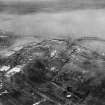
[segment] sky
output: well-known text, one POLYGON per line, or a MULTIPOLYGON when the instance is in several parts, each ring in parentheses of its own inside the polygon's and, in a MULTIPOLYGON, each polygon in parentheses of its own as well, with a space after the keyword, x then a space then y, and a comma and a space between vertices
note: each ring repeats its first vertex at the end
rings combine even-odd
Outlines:
POLYGON ((42 1, 60 1, 58 0, 0 0, 0 1, 7 2, 12 2, 10 1, 15 2, 28 2, 26 1, 30 2, 30 1, 34 2, 39 1, 37 2, 42 1))
MULTIPOLYGON (((21 5, 17 3, 15 3, 12 5, 6 7, 2 6, 1 4, 0 25, 0 29, 13 32, 21 35, 42 35, 40 36, 48 35, 46 36, 54 34, 57 35, 62 35, 73 33, 79 34, 93 35, 100 35, 100 34, 105 37, 104 32, 105 34, 105 28, 104 30, 105 24, 105 0, 34 0, 35 1, 50 1, 54 2, 55 1, 59 1, 59 3, 50 3, 46 4, 47 2, 40 4, 42 3, 36 4, 38 3, 32 3, 33 5, 28 4, 28 3, 21 5), (104 7, 102 8, 104 9, 100 10, 96 9, 99 7, 100 8, 104 7), (65 11, 59 11, 63 9, 64 9, 67 8, 65 11), (71 9, 76 8, 75 12, 71 9), (85 7, 89 10, 84 9, 85 7), (78 10, 81 8, 82 8, 82 10, 78 10), (93 10, 91 10, 89 9, 93 8, 93 10), (46 12, 47 10, 51 12, 46 12), (69 11, 66 10, 68 9, 69 11), (44 13, 43 11, 44 9, 44 13), (53 31, 52 29, 53 27, 53 31)), ((6 3, 5 1, 30 1, 28 0, 0 0, 6 3)), ((33 0, 29 0, 32 1, 34 1, 33 0)))
POLYGON ((63 37, 68 36, 76 38, 82 36, 92 36, 103 37, 105 40, 105 28, 104 30, 105 24, 105 0, 4 0, 0 0, 1 1, 4 3, 10 4, 5 6, 1 4, 0 5, 0 12, 1 10, 0 17, 0 29, 4 31, 7 31, 12 32, 19 35, 28 36, 32 36, 44 38, 53 37, 63 37), (25 1, 29 2, 32 1, 31 4, 30 3, 26 3, 25 1), (21 2, 24 1, 23 3, 18 3, 16 2, 21 2), (35 3, 32 3, 34 1, 35 3), (65 10, 65 11, 62 10, 66 9, 65 10), (14 1, 15 3, 12 2, 14 1), (35 2, 40 2, 38 3, 35 2), (45 12, 48 11, 50 12, 45 12))

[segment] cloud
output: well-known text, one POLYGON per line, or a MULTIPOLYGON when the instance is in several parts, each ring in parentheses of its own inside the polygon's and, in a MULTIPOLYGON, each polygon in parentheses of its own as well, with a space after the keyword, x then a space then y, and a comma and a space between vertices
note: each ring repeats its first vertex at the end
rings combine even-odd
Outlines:
POLYGON ((58 0, 0 0, 0 1, 7 2, 31 2, 29 1, 34 2, 47 1, 60 1, 58 0))

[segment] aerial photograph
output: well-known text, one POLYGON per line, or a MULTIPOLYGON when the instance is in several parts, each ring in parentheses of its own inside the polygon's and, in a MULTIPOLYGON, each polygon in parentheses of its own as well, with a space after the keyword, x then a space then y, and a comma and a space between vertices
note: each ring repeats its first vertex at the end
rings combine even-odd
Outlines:
POLYGON ((105 0, 0 0, 0 105, 105 105, 105 0))

